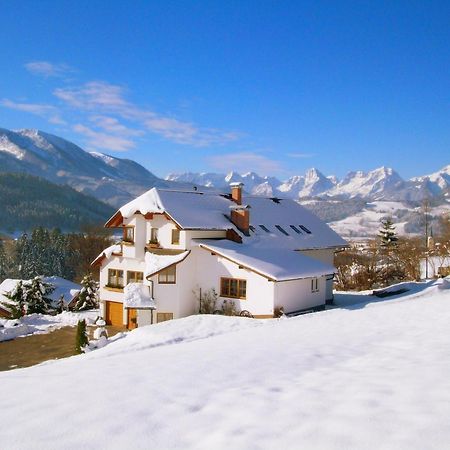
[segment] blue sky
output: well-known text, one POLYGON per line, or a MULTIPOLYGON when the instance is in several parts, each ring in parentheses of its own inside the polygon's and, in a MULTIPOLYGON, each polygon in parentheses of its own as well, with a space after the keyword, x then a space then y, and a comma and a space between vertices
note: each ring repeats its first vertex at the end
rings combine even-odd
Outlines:
POLYGON ((134 159, 159 176, 182 171, 254 171, 286 178, 312 167, 341 177, 350 170, 368 170, 384 165, 395 167, 404 178, 432 172, 450 163, 450 1, 425 1, 219 1, 33 1, 8 0, 2 3, 0 94, 0 128, 37 128, 70 139, 84 148, 134 159))

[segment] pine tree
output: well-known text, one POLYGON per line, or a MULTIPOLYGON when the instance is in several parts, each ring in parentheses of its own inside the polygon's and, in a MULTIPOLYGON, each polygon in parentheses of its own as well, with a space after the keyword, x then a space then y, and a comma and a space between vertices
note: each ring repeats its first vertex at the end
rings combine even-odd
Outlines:
POLYGON ((74 309, 78 311, 86 310, 90 309, 94 309, 98 307, 98 283, 93 279, 91 274, 86 274, 83 278, 81 282, 82 288, 78 296, 74 309))
POLYGON ((61 295, 59 299, 58 300, 56 307, 56 310, 58 314, 62 313, 66 308, 64 300, 64 295, 61 295))
POLYGON ((86 330, 86 322, 83 318, 83 320, 79 320, 77 326, 76 341, 75 350, 77 354, 79 354, 83 353, 83 348, 87 346, 89 342, 86 330))
POLYGON ((51 306, 52 300, 48 296, 54 291, 54 287, 49 283, 44 282, 41 277, 38 276, 30 280, 23 283, 24 291, 24 295, 27 306, 27 314, 40 313, 45 314, 51 312, 51 306))
POLYGON ((16 319, 20 318, 27 313, 27 309, 26 296, 24 292, 24 288, 22 280, 19 280, 15 287, 9 292, 5 293, 5 297, 10 301, 1 303, 1 304, 5 309, 10 311, 11 318, 16 319))
POLYGON ((387 218, 381 222, 383 227, 379 230, 379 234, 380 244, 381 248, 389 250, 393 248, 397 245, 398 238, 391 218, 387 218))
POLYGON ((0 238, 0 282, 1 282, 6 278, 9 271, 9 263, 5 250, 4 245, 2 240, 0 238))

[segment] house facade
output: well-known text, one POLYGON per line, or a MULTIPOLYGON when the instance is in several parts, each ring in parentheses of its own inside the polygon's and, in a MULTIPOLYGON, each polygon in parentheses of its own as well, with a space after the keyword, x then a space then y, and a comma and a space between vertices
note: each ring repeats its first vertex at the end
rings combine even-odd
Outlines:
POLYGON ((102 315, 109 324, 132 328, 198 313, 202 296, 214 290, 218 295, 217 310, 224 301, 233 302, 237 311, 247 311, 255 317, 264 318, 273 317, 275 309, 282 307, 287 314, 322 306, 332 299, 333 268, 334 253, 348 244, 314 215, 294 201, 285 199, 244 196, 241 184, 231 186, 231 193, 162 190, 154 188, 120 208, 105 226, 122 229, 122 241, 101 253, 92 264, 100 268, 100 298, 102 315))

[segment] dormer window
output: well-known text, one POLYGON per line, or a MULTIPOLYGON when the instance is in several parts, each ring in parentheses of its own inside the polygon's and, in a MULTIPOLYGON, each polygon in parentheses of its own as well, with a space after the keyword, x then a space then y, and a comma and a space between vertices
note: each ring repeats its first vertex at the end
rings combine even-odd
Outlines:
POLYGON ((123 241, 127 243, 134 243, 134 227, 124 227, 123 230, 123 241))
POLYGON ((279 225, 275 225, 276 228, 282 233, 287 236, 289 236, 289 234, 279 225))

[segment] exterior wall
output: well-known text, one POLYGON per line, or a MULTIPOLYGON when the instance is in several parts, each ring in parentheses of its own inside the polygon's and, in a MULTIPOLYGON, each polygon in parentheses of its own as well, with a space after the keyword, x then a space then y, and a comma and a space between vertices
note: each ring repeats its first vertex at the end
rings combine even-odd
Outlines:
POLYGON ((326 295, 326 281, 325 277, 319 277, 318 282, 319 292, 311 292, 311 279, 295 280, 275 283, 275 306, 282 307, 284 308, 285 313, 293 312, 318 306, 325 305, 326 295))
POLYGON ((220 230, 187 230, 184 232, 185 238, 185 249, 191 249, 193 245, 192 239, 213 238, 226 238, 226 231, 220 230))
POLYGON ((165 216, 161 214, 154 214, 152 219, 146 221, 146 243, 148 243, 150 239, 151 235, 151 228, 158 228, 158 239, 159 243, 162 248, 175 249, 181 249, 185 248, 184 243, 184 239, 183 232, 180 233, 180 244, 172 244, 172 230, 177 229, 176 225, 170 220, 165 216))
POLYGON ((313 250, 303 250, 299 252, 303 254, 305 254, 304 255, 318 260, 324 263, 329 265, 334 266, 334 256, 335 252, 334 249, 315 249, 313 250))
MULTIPOLYGON (((220 277, 227 277, 245 279, 247 282, 247 297, 245 300, 235 299, 227 299, 234 301, 238 311, 246 310, 250 311, 253 315, 273 315, 274 299, 274 283, 255 273, 244 268, 240 269, 238 265, 217 255, 211 255, 210 251, 203 249, 197 248, 192 250, 196 263, 196 272, 195 276, 197 287, 201 287, 203 292, 207 291, 213 287, 220 296, 220 277)), ((220 307, 221 303, 226 297, 219 297, 219 301, 217 306, 220 307)))

